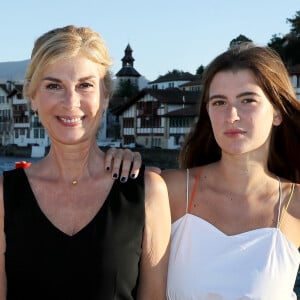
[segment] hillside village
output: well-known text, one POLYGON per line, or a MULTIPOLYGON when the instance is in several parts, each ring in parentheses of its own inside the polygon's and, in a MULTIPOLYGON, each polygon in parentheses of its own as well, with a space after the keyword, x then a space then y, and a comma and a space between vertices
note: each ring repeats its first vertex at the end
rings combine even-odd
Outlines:
MULTIPOLYGON (((110 100, 110 106, 102 120, 98 137, 98 146, 137 147, 171 149, 179 149, 185 137, 195 120, 201 92, 201 84, 200 77, 187 72, 170 72, 163 76, 159 76, 155 81, 146 82, 144 77, 135 69, 131 46, 128 44, 124 52, 121 69, 116 73, 114 83, 114 92, 110 100), (126 89, 135 92, 128 96, 120 92, 121 88, 126 89)), ((27 100, 23 98, 22 91, 23 86, 22 82, 7 80, 0 83, 0 146, 32 147, 31 155, 37 157, 43 156, 50 144, 48 136, 39 120, 39 116, 34 114, 29 105, 27 100)), ((300 64, 288 69, 291 81, 300 101, 300 64)))

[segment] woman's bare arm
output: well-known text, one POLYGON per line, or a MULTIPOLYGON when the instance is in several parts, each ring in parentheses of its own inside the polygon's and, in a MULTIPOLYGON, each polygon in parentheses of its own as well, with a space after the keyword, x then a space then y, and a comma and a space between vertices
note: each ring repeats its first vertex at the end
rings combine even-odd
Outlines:
POLYGON ((166 299, 167 269, 168 267, 169 249, 171 226, 171 222, 167 188, 162 178, 156 173, 147 171, 145 174, 145 210, 146 216, 143 243, 143 249, 141 263, 140 279, 138 293, 138 299, 147 300, 154 299, 158 300, 162 299, 166 299))

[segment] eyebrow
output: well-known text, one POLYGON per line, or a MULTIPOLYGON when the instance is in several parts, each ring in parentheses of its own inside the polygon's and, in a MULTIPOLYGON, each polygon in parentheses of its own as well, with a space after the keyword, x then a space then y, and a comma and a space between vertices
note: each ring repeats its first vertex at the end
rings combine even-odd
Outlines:
POLYGON ((47 81, 45 80, 56 82, 60 82, 62 81, 56 78, 47 76, 47 77, 42 78, 42 80, 44 80, 47 81))
MULTIPOLYGON (((54 77, 48 76, 45 77, 41 79, 44 80, 46 80, 56 82, 58 83, 63 82, 59 79, 54 77)), ((78 82, 79 80, 79 82, 92 79, 97 77, 93 75, 89 76, 88 76, 81 78, 79 78, 78 82)))
MULTIPOLYGON (((237 98, 239 98, 247 96, 256 96, 261 97, 260 95, 254 92, 244 92, 239 94, 238 93, 237 98)), ((224 99, 228 98, 224 95, 220 94, 216 94, 211 96, 210 96, 208 100, 210 101, 214 99, 224 99)))

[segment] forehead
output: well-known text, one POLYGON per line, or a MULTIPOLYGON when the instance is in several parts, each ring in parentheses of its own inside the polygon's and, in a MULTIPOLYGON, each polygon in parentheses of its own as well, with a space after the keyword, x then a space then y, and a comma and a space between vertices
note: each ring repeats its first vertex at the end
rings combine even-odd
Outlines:
POLYGON ((76 56, 69 58, 62 58, 55 61, 49 64, 44 68, 43 73, 43 77, 45 74, 57 77, 65 76, 75 78, 79 76, 100 76, 100 69, 98 64, 83 56, 76 56))
POLYGON ((248 69, 243 69, 241 70, 232 70, 220 71, 215 74, 211 82, 210 86, 217 83, 230 82, 232 81, 237 83, 238 84, 245 83, 249 82, 250 83, 258 84, 252 71, 248 69))
POLYGON ((238 91, 246 89, 260 89, 257 81, 252 71, 247 69, 242 69, 244 70, 239 70, 235 71, 229 70, 217 72, 214 76, 210 84, 209 89, 209 94, 214 93, 224 93, 234 91, 238 91))

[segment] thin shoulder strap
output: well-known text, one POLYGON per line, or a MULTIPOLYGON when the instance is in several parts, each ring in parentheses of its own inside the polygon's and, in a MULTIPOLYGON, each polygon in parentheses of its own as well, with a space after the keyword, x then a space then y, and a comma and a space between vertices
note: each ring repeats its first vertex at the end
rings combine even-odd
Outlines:
POLYGON ((187 167, 186 172, 186 209, 185 213, 187 214, 188 212, 189 196, 189 170, 187 167))
POLYGON ((294 193, 295 187, 295 183, 293 183, 291 187, 291 190, 289 198, 286 206, 286 209, 287 211, 290 204, 294 193))
POLYGON ((187 212, 189 213, 191 210, 191 209, 194 199, 196 192, 198 182, 200 178, 201 172, 201 168, 199 168, 197 174, 193 187, 192 193, 189 201, 188 210, 187 212))
POLYGON ((281 181, 279 177, 276 178, 278 178, 279 186, 279 203, 277 217, 277 228, 279 228, 281 220, 280 211, 281 213, 282 199, 282 185, 281 181))
POLYGON ((288 201, 285 207, 282 211, 282 213, 280 217, 280 219, 278 223, 278 226, 277 227, 279 228, 282 222, 284 216, 286 212, 287 211, 293 197, 294 192, 295 188, 295 183, 292 183, 291 190, 288 201))

